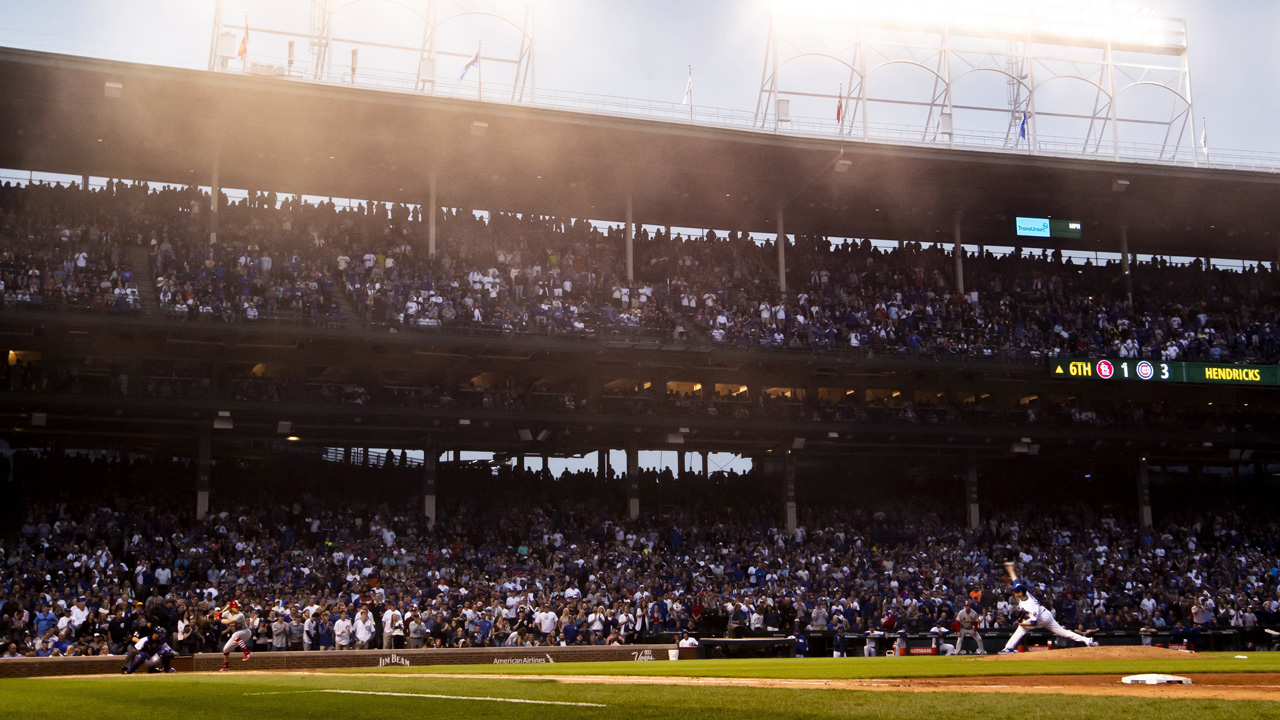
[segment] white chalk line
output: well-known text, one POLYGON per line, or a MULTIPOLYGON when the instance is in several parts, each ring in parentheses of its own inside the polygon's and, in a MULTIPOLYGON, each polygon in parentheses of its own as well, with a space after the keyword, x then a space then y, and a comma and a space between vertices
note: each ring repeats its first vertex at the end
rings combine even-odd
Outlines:
POLYGON ((284 691, 256 693, 245 693, 246 696, 257 696, 312 693, 345 694, 436 699, 481 701, 544 705, 586 707, 604 708, 608 705, 597 703, 536 700, 531 699, 458 696, 436 694, 349 690, 339 689, 320 689, 314 690, 284 691))

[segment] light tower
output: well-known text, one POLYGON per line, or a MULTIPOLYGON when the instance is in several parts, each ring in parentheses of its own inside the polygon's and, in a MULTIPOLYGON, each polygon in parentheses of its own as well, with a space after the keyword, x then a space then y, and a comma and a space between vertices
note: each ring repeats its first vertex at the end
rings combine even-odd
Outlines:
POLYGON ((957 147, 1198 164, 1184 19, 1160 17, 1153 9, 1117 0, 1082 3, 1066 0, 847 0, 775 3, 771 11, 764 66, 754 118, 758 128, 801 133, 834 134, 859 140, 947 145, 957 147), (779 101, 785 101, 786 114, 778 116, 779 101))

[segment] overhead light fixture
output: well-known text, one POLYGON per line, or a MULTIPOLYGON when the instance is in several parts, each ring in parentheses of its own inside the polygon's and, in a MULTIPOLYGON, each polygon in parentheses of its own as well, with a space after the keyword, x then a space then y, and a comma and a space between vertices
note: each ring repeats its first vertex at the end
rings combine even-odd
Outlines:
POLYGON ((481 137, 485 135, 489 126, 487 122, 477 121, 473 121, 470 127, 470 134, 474 136, 481 137))
POLYGON ((678 432, 676 433, 667 433, 667 440, 668 444, 684 444, 684 436, 678 432))
POLYGON ((1130 185, 1130 181, 1125 179, 1113 179, 1111 188, 1113 192, 1121 193, 1126 192, 1130 185))
POLYGON ((30 423, 32 427, 45 427, 47 423, 47 413, 43 412, 32 412, 30 419, 30 423))
POLYGON ((213 427, 216 429, 233 429, 233 424, 230 411, 218 411, 217 417, 215 417, 213 427))
POLYGON ((804 448, 806 440, 804 437, 795 437, 792 443, 791 448, 795 450, 799 450, 804 448))
POLYGON ((291 435, 286 438, 286 440, 291 442, 295 442, 300 440, 300 437, 291 435))
POLYGON ((545 429, 540 431, 536 439, 541 442, 544 442, 549 439, 552 435, 551 431, 545 429))
POLYGON ((290 435, 292 432, 292 421, 278 421, 277 426, 277 433, 283 435, 290 435))
POLYGON ((533 439, 533 435, 529 429, 520 429, 517 431, 518 439, 522 442, 531 442, 533 439))
POLYGON ((118 98, 122 97, 123 89, 123 84, 118 82, 108 81, 104 83, 104 95, 108 98, 118 98))
POLYGON ((834 172, 841 173, 847 172, 852 167, 852 160, 842 158, 836 161, 834 167, 834 172))

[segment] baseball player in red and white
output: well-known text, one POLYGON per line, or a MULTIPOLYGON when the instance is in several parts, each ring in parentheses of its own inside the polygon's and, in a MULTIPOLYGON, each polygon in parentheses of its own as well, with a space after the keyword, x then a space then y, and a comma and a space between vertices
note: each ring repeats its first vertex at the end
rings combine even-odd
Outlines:
POLYGON ((232 633, 230 638, 223 647, 224 664, 221 670, 225 671, 229 670, 230 653, 237 647, 243 651, 243 660, 247 660, 251 653, 248 644, 251 640, 252 635, 244 615, 240 609, 239 603, 235 600, 231 600, 223 610, 218 613, 221 623, 229 628, 232 633))
POLYGON ((1059 625, 1051 613, 1030 594, 1030 587, 1025 581, 1018 578, 1014 562, 1006 562, 1005 566, 1013 582, 1012 590, 1018 601, 1018 607, 1027 614, 1025 619, 1019 621, 1017 627, 1003 650, 999 654, 1016 653, 1018 645, 1029 629, 1044 628, 1059 636, 1080 642, 1089 647, 1095 647, 1099 644, 1092 639, 1066 629, 1059 625))

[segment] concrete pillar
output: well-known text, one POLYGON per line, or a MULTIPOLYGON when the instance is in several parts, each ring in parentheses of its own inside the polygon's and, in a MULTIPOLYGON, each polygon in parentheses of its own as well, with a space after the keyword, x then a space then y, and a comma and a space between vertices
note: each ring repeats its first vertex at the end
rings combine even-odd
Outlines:
POLYGON ((678 467, 680 468, 676 474, 677 479, 687 470, 687 454, 685 450, 681 449, 677 451, 678 467))
POLYGON ((966 492, 968 525, 971 530, 977 530, 981 524, 978 485, 978 472, 976 458, 968 457, 966 468, 966 492))
MULTIPOLYGON (((461 462, 460 453, 460 449, 455 449, 452 453, 452 460, 455 465, 461 462)), ((544 459, 544 466, 545 464, 545 457, 544 459)))
POLYGON ((207 516, 209 509, 211 463, 211 429, 203 429, 200 434, 199 441, 197 464, 197 500, 196 517, 201 520, 207 516))
POLYGON ((1130 257, 1127 233, 1127 225, 1122 224, 1120 230, 1121 269, 1129 302, 1132 303, 1133 299, 1133 286, 1130 265, 1130 257))
POLYGON ((428 227, 428 257, 436 256, 437 240, 437 216, 439 204, 437 197, 437 172, 433 170, 429 173, 428 204, 426 211, 428 227))
POLYGON ((638 448, 633 441, 626 450, 627 466, 628 510, 629 517, 633 520, 638 518, 640 510, 639 487, 638 448))
POLYGON ((597 450, 597 476, 598 480, 603 480, 608 477, 609 463, 609 452, 608 448, 597 450))
POLYGON ((701 454, 702 470, 702 478, 705 480, 709 479, 709 452, 704 450, 701 454))
POLYGON ((211 191, 209 225, 209 241, 211 244, 217 242, 218 223, 220 204, 220 194, 221 190, 219 172, 219 159, 215 156, 212 164, 211 183, 211 191))
POLYGON ((1153 526, 1150 496, 1149 468, 1145 458, 1140 458, 1138 465, 1137 479, 1138 485, 1139 519, 1142 527, 1149 528, 1153 526))
POLYGON ((954 223, 954 248, 953 252, 955 268, 955 277, 957 292, 961 295, 965 294, 964 272, 963 265, 964 251, 962 242, 961 217, 957 213, 954 223))
POLYGON ((89 190, 89 184, 90 176, 86 173, 81 175, 81 190, 87 193, 89 190))
POLYGON ((626 196, 625 215, 625 236, 626 264, 627 282, 634 282, 634 237, 633 200, 632 195, 629 191, 626 196))
POLYGON ((437 469, 438 451, 434 446, 428 445, 424 450, 423 475, 422 479, 423 505, 423 513, 428 529, 433 529, 437 518, 437 469))
POLYGON ((797 510, 795 496, 795 464, 792 451, 788 449, 783 452, 784 507, 786 530, 789 534, 794 532, 797 526, 797 510))
POLYGON ((776 244, 778 267, 778 280, 779 292, 784 295, 787 293, 785 249, 787 242, 784 225, 784 205, 780 201, 777 206, 777 237, 776 244))

